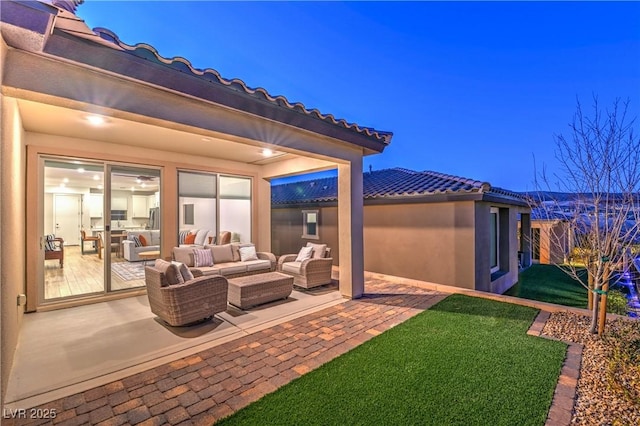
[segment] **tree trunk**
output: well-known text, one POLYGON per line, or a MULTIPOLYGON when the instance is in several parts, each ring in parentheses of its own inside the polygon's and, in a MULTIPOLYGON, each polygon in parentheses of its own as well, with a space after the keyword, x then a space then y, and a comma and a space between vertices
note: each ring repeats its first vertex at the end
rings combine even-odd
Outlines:
POLYGON ((605 293, 602 294, 600 305, 599 319, 598 330, 598 336, 602 336, 604 332, 606 320, 607 310, 606 312, 607 300, 607 292, 609 288, 609 281, 607 276, 602 287, 602 288, 605 293))
POLYGON ((590 333, 595 334, 598 332, 598 320, 599 316, 598 315, 599 301, 600 295, 597 293, 593 293, 590 291, 593 295, 592 321, 590 331, 590 333))
POLYGON ((592 292, 593 288, 593 277, 589 272, 588 274, 588 309, 591 310, 593 309, 593 297, 594 293, 592 292))

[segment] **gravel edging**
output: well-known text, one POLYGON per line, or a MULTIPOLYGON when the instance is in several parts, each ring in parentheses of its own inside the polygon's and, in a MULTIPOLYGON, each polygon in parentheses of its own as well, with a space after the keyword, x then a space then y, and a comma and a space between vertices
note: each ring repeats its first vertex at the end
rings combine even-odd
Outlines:
MULTIPOLYGON (((564 361, 547 418, 544 426, 561 426, 570 425, 572 420, 573 410, 581 364, 583 349, 583 345, 567 341, 563 341, 568 345, 567 354, 564 361)), ((562 340, 542 334, 544 328, 552 313, 545 311, 540 311, 527 333, 527 334, 555 340, 562 340)))
MULTIPOLYGON (((607 374, 608 365, 611 358, 612 346, 610 339, 617 335, 640 329, 638 321, 621 318, 608 319, 606 330, 606 340, 589 332, 590 318, 586 316, 567 312, 557 312, 552 314, 546 313, 545 326, 536 325, 532 326, 533 334, 540 329, 540 336, 560 340, 570 345, 547 421, 548 425, 572 424, 577 425, 640 425, 640 401, 634 401, 611 389, 607 374), (581 351, 581 361, 577 365, 577 373, 574 380, 572 371, 569 375, 570 379, 563 379, 565 368, 570 361, 571 353, 581 351), (569 418, 564 412, 568 401, 559 398, 567 389, 565 385, 574 385, 573 411, 569 418), (563 406, 563 410, 558 409, 557 401, 563 406)), ((621 381, 638 379, 633 377, 626 378, 617 376, 621 381)), ((571 397, 570 393, 566 395, 567 399, 571 397)))

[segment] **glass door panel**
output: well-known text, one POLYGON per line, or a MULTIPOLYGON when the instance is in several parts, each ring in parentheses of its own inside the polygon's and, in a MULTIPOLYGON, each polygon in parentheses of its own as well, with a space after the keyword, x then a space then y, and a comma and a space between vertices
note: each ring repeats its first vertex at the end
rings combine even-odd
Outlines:
POLYGON ((110 269, 109 291, 125 290, 145 286, 144 275, 144 265, 160 257, 160 170, 146 168, 112 165, 109 169, 109 187, 110 195, 107 214, 108 222, 105 252, 109 255, 110 269))
POLYGON ((104 292, 104 259, 102 255, 101 236, 103 229, 102 204, 103 194, 104 166, 99 163, 85 161, 61 159, 44 159, 44 185, 42 219, 44 233, 41 237, 44 262, 43 268, 44 274, 43 285, 40 290, 40 300, 46 302, 65 298, 104 292))

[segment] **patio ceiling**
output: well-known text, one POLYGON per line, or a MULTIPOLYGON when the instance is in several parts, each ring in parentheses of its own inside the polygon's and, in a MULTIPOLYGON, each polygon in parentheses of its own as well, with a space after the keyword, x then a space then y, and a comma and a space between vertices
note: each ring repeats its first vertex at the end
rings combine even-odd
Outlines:
POLYGON ((105 123, 98 125, 91 124, 87 119, 91 114, 84 111, 25 100, 19 100, 19 107, 25 131, 82 139, 89 139, 131 147, 135 146, 145 148, 220 159, 250 164, 262 165, 300 158, 301 156, 281 150, 275 151, 268 157, 263 154, 263 148, 271 148, 266 144, 249 144, 222 138, 218 135, 208 134, 200 129, 198 133, 193 129, 176 129, 154 124, 143 123, 115 117, 106 117, 105 123))

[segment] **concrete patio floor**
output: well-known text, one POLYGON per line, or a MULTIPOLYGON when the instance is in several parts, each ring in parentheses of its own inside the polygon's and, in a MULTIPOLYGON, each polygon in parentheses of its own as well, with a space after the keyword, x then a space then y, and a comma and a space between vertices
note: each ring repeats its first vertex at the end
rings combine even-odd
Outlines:
MULTIPOLYGON (((134 424, 157 425, 210 425, 267 394, 432 306, 452 293, 460 293, 534 307, 542 311, 530 329, 530 334, 539 335, 548 312, 571 310, 561 306, 504 296, 416 282, 381 278, 375 274, 369 274, 366 283, 366 293, 361 299, 338 302, 310 313, 291 317, 265 327, 258 327, 250 334, 237 335, 224 340, 203 343, 188 355, 177 353, 167 357, 165 362, 139 371, 36 406, 26 400, 8 407, 27 409, 32 408, 56 411, 56 418, 51 420, 4 419, 3 423, 9 425, 44 424, 81 425, 111 425, 134 424)), ((576 367, 580 365, 581 348, 570 348, 547 421, 550 426, 569 425, 573 401, 561 387, 568 385, 575 393, 576 367)))
POLYGON ((212 321, 189 327, 172 327, 159 320, 150 310, 147 297, 141 296, 66 309, 25 315, 7 391, 5 408, 35 406, 105 384, 198 352, 212 346, 221 344, 292 319, 345 301, 334 285, 307 292, 294 291, 288 299, 267 304, 244 311, 231 307, 214 317, 212 321))

